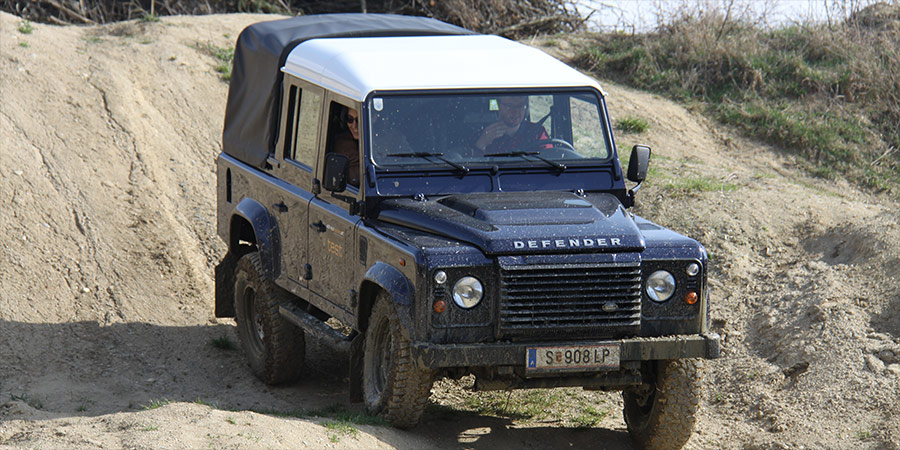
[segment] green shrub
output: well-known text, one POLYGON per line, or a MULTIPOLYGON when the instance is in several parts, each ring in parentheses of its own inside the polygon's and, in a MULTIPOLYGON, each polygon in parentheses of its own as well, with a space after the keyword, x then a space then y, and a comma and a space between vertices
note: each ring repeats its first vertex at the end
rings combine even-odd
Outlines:
POLYGON ((213 347, 217 349, 229 351, 237 349, 237 345, 226 335, 222 335, 222 336, 215 338, 210 339, 209 344, 213 347))
POLYGON ((637 117, 628 116, 621 119, 617 120, 615 125, 617 129, 629 133, 642 133, 648 130, 650 126, 647 120, 637 117))
POLYGON ((201 51, 213 57, 218 61, 214 69, 219 74, 221 79, 226 82, 230 81, 232 73, 232 63, 234 56, 235 47, 226 47, 228 48, 219 47, 211 43, 198 43, 196 48, 201 51))
POLYGON ((146 12, 140 17, 139 22, 150 23, 158 22, 160 21, 160 17, 158 15, 146 12))
POLYGON ((18 31, 23 34, 30 34, 33 32, 33 28, 30 21, 26 20, 24 20, 19 24, 18 29, 18 31))

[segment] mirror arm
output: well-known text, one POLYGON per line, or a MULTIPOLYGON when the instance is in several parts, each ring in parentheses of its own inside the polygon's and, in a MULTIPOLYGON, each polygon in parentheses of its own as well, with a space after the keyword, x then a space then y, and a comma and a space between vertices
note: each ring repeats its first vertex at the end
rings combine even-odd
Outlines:
POLYGON ((639 190, 642 185, 643 181, 640 182, 628 191, 630 196, 634 197, 635 193, 639 190))
POLYGON ((642 187, 643 180, 636 185, 632 188, 627 191, 626 196, 626 201, 623 207, 628 208, 634 206, 637 191, 642 187))
POLYGON ((360 206, 361 202, 358 202, 355 197, 333 193, 332 192, 331 196, 344 202, 350 204, 350 211, 349 211, 351 215, 357 215, 361 209, 360 206))

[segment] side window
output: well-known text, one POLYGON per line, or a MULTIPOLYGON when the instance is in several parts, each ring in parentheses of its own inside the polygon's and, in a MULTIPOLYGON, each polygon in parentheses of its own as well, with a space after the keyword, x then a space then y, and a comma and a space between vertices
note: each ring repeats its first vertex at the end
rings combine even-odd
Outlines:
POLYGON ((598 104, 594 101, 587 101, 574 96, 570 99, 570 105, 573 142, 574 146, 581 155, 590 158, 607 158, 609 155, 603 130, 598 104))
MULTIPOLYGON (((286 159, 291 159, 310 167, 314 167, 317 148, 317 130, 321 114, 322 93, 315 88, 299 90, 297 103, 299 107, 297 124, 293 140, 295 144, 291 153, 290 147, 285 147, 286 159)), ((291 86, 291 93, 293 97, 294 86, 291 86)), ((286 145, 292 140, 287 138, 286 145)))
POLYGON ((529 120, 532 122, 541 124, 546 130, 552 130, 552 118, 551 111, 553 103, 553 97, 549 95, 531 95, 529 98, 529 108, 530 116, 529 120))
POLYGON ((357 109, 332 101, 330 105, 328 127, 326 139, 326 153, 338 153, 347 157, 349 161, 349 171, 348 186, 359 188, 360 170, 359 145, 360 118, 357 109))
POLYGON ((296 137, 296 127, 297 123, 296 110, 299 91, 298 87, 295 85, 291 85, 289 89, 289 93, 287 101, 286 123, 286 129, 284 133, 283 150, 282 159, 294 159, 294 149, 293 145, 296 137))

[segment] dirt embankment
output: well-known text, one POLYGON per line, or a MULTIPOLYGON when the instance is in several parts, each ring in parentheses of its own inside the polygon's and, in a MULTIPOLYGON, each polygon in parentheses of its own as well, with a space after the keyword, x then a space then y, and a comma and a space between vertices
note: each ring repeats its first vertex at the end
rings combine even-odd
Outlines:
MULTIPOLYGON (((348 408, 344 379, 345 356, 312 351, 309 375, 291 387, 267 388, 252 377, 240 352, 217 348, 210 342, 223 337, 236 343, 232 322, 213 319, 212 268, 224 249, 215 232, 215 156, 218 152, 226 91, 209 48, 229 48, 244 25, 270 17, 245 15, 165 18, 158 22, 133 22, 93 27, 60 27, 32 24, 29 35, 19 30, 20 19, 0 13, 0 391, 0 447, 256 448, 283 447, 399 448, 576 447, 630 448, 616 394, 578 393, 607 413, 595 429, 583 430, 566 423, 470 413, 473 395, 454 383, 438 384, 422 426, 408 432, 357 423, 351 432, 317 417, 299 418, 253 412, 348 408)), ((648 134, 619 136, 622 149, 640 141, 654 146, 652 178, 640 192, 637 213, 701 240, 712 254, 712 324, 725 338, 724 357, 708 364, 706 390, 699 426, 689 448, 900 448, 900 216, 896 200, 868 196, 847 185, 808 178, 777 150, 741 139, 687 110, 656 97, 606 84, 613 116, 642 116, 651 122, 648 134)), ((568 43, 554 40, 548 50, 565 52, 568 43)))

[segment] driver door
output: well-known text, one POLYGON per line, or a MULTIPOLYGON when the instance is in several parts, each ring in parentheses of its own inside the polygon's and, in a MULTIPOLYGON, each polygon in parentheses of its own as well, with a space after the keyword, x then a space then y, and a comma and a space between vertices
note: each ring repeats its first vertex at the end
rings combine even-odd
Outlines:
MULTIPOLYGON (((345 192, 335 193, 322 190, 310 202, 308 219, 309 235, 309 262, 313 276, 309 281, 309 289, 315 294, 327 300, 332 307, 330 314, 340 319, 352 313, 352 304, 357 287, 356 278, 359 265, 357 263, 356 228, 361 216, 351 214, 351 204, 359 201, 361 197, 360 188, 348 184, 345 192)), ((360 106, 351 101, 337 98, 332 94, 330 100, 327 135, 325 145, 320 149, 317 167, 317 178, 321 181, 324 171, 324 160, 329 151, 333 151, 333 142, 343 130, 340 122, 346 116, 341 113, 342 108, 357 108, 358 112, 360 106)), ((357 147, 360 158, 362 157, 361 149, 357 147)))

